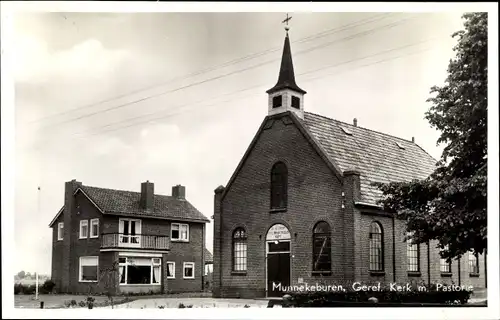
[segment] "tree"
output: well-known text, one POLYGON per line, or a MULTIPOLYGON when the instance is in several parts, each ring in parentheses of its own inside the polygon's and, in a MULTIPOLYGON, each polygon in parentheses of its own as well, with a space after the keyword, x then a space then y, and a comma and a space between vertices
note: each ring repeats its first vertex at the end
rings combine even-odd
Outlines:
POLYGON ((463 15, 465 30, 456 32, 451 37, 458 38, 457 45, 453 48, 457 55, 449 63, 446 83, 442 87, 435 86, 431 88, 432 97, 428 100, 432 105, 425 117, 433 128, 438 129, 441 133, 437 143, 446 145, 435 170, 428 179, 401 183, 375 184, 383 191, 384 197, 380 202, 386 211, 395 213, 396 217, 406 220, 408 231, 413 233, 412 240, 417 243, 425 243, 430 240, 438 240, 440 248, 444 249, 442 256, 448 259, 459 257, 468 251, 482 254, 487 247, 487 102, 487 13, 468 13, 463 15))
POLYGON ((24 279, 24 278, 26 275, 25 271, 20 271, 19 273, 18 271, 17 277, 18 275, 19 279, 24 279))

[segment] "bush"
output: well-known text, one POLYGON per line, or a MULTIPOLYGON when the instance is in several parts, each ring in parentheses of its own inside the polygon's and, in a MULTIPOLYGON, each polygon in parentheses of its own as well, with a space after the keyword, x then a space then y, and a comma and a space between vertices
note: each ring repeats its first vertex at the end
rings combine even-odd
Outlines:
POLYGON ((55 287, 55 282, 50 279, 47 279, 43 284, 40 289, 41 289, 40 292, 45 294, 52 293, 55 287))
POLYGON ((22 294, 23 292, 23 285, 19 283, 15 284, 14 285, 14 294, 22 294))
POLYGON ((87 304, 86 301, 82 301, 84 300, 81 301, 77 304, 81 307, 86 307, 87 304))
POLYGON ((179 303, 178 308, 186 308, 184 304, 183 303, 179 303))
POLYGON ((363 302, 367 304, 374 304, 368 300, 376 300, 380 303, 395 303, 399 304, 404 303, 429 304, 455 304, 453 303, 465 304, 470 298, 471 292, 466 290, 452 291, 437 291, 433 286, 421 291, 417 290, 405 291, 392 291, 388 289, 383 289, 380 291, 347 291, 323 292, 291 293, 290 303, 296 307, 328 307, 337 306, 343 302, 350 303, 359 302, 363 302))

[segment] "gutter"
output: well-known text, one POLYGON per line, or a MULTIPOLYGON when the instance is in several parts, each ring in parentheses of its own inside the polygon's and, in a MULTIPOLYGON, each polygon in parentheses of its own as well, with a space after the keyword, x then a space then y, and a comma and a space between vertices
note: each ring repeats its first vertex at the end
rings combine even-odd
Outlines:
POLYGON ((395 219, 393 215, 392 222, 392 228, 393 246, 392 258, 393 262, 393 282, 396 282, 396 250, 395 246, 396 246, 395 227, 395 219))
POLYGON ((428 251, 427 254, 427 263, 428 281, 429 287, 431 284, 431 276, 430 259, 430 242, 428 239, 427 244, 428 251))

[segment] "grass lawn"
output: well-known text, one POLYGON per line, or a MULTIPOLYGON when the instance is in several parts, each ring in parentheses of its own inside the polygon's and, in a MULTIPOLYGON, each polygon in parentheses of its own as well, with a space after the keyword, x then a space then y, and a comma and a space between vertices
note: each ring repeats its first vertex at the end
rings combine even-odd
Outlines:
MULTIPOLYGON (((15 308, 40 308, 40 301, 44 301, 44 308, 64 308, 65 301, 69 301, 74 300, 78 303, 83 300, 85 300, 87 296, 83 295, 60 295, 56 294, 40 295, 38 300, 35 300, 35 295, 24 295, 20 294, 15 296, 14 302, 15 308)), ((107 300, 107 297, 103 296, 93 296, 95 299, 95 303, 101 303, 107 300)))

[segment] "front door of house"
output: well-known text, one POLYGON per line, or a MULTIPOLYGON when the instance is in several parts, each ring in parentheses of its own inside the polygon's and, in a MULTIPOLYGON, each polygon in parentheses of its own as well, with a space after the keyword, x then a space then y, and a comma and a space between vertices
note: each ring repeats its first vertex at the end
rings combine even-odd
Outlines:
POLYGON ((290 234, 286 226, 279 224, 275 224, 270 228, 266 237, 266 259, 267 297, 278 297, 284 294, 283 290, 290 285, 291 271, 290 257, 291 243, 290 234))

